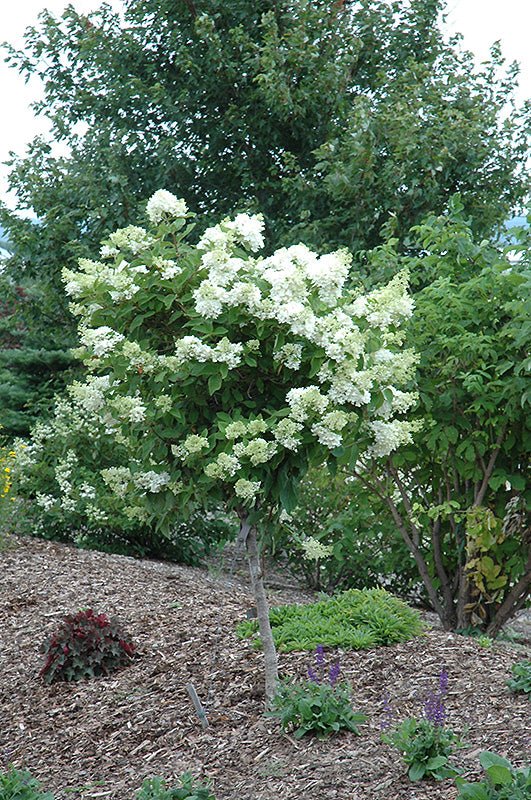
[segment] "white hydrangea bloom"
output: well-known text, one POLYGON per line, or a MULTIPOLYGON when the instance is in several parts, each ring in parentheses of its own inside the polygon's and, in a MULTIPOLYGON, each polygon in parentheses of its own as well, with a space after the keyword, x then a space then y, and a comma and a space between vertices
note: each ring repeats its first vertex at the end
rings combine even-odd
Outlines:
POLYGON ((166 472, 158 472, 152 470, 144 472, 139 472, 132 475, 133 483, 139 488, 152 493, 158 493, 170 482, 171 478, 170 474, 166 472))
POLYGON ((185 459, 189 456, 198 454, 204 449, 208 449, 209 445, 208 438, 194 434, 190 434, 180 446, 172 445, 171 448, 172 453, 178 458, 185 459))
POLYGON ((170 259, 156 258, 153 262, 153 266, 160 271, 161 280, 171 280, 182 273, 182 269, 175 261, 170 259))
POLYGON ((203 343, 197 336, 186 336, 181 339, 176 341, 175 346, 175 352, 179 364, 189 361, 194 360, 201 362, 205 362, 211 359, 211 348, 203 343))
POLYGON ((303 347, 299 344, 289 343, 281 347, 279 350, 274 353, 274 360, 279 362, 289 369, 297 370, 301 365, 303 347))
POLYGON ((303 551, 303 558, 306 560, 312 560, 316 561, 328 558, 333 554, 333 546, 329 545, 325 545, 313 537, 309 536, 304 539, 301 543, 301 547, 303 551))
POLYGON ((123 499, 126 496, 131 478, 131 472, 129 468, 123 467, 111 467, 109 468, 100 470, 100 473, 104 482, 114 494, 123 499))
POLYGON ((387 456, 399 447, 412 441, 412 434, 419 429, 419 423, 402 420, 394 420, 388 421, 380 420, 376 420, 368 423, 369 428, 374 437, 374 444, 369 447, 368 451, 369 455, 376 457, 382 457, 387 456))
POLYGON ((134 255, 150 248, 153 244, 155 240, 144 228, 131 225, 116 231, 109 236, 111 243, 120 250, 128 250, 134 255))
POLYGON ((269 461, 275 454, 278 448, 276 442, 267 441, 259 437, 245 444, 243 443, 238 443, 234 445, 234 453, 239 459, 243 458, 247 458, 253 466, 269 461))
POLYGON ((290 390, 287 395, 286 400, 291 409, 291 414, 292 418, 303 423, 311 415, 324 413, 329 403, 329 398, 322 394, 317 386, 310 386, 303 388, 295 388, 290 390))
POLYGON ((229 423, 225 429, 224 435, 226 439, 231 440, 240 438, 244 437, 247 433, 247 426, 245 422, 239 420, 234 422, 229 423))
POLYGON ((222 313, 227 294, 223 287, 213 283, 205 279, 193 293, 195 304, 195 309, 197 313, 207 318, 216 318, 222 313))
POLYGON ((231 342, 224 336, 211 351, 211 360, 215 362, 226 363, 230 370, 239 366, 242 360, 243 344, 238 342, 234 343, 231 342))
POLYGON ((144 422, 146 413, 146 407, 138 395, 132 396, 125 395, 123 396, 114 396, 109 402, 113 411, 116 412, 120 419, 135 423, 144 422))
POLYGON ((264 244, 263 230, 264 226, 263 216, 260 214, 252 216, 244 213, 238 215, 231 221, 227 221, 224 223, 228 229, 234 232, 238 240, 246 247, 252 251, 255 252, 263 248, 264 244))
POLYGON ((188 209, 184 200, 178 198, 170 192, 166 190, 157 190, 148 201, 146 209, 147 215, 150 220, 153 224, 157 224, 168 218, 177 218, 184 217, 187 213, 188 209))
POLYGON ((243 500, 243 501, 248 503, 253 501, 260 489, 261 483, 258 481, 252 481, 244 479, 239 479, 235 484, 234 488, 235 490, 235 494, 243 500))
POLYGON ((240 463, 236 456, 224 453, 220 453, 216 460, 206 465, 204 471, 207 476, 225 481, 234 476, 240 467, 240 463))
POLYGON ((196 249, 206 251, 217 250, 222 251, 227 250, 231 243, 232 237, 229 231, 223 229, 220 224, 207 229, 199 241, 196 249))
POLYGON ((36 494, 35 501, 38 506, 44 509, 44 511, 49 511, 56 506, 57 502, 56 498, 50 495, 44 494, 40 492, 36 494))
POLYGON ((111 386, 110 376, 106 375, 102 376, 88 376, 84 382, 75 381, 68 387, 68 391, 72 398, 77 403, 86 411, 93 412, 98 411, 104 407, 106 402, 106 396, 111 386))
POLYGON ((80 337, 81 343, 97 357, 105 356, 114 350, 119 342, 123 341, 125 337, 108 326, 102 326, 93 329, 89 328, 82 328, 80 331, 80 337))
POLYGON ((301 438, 297 435, 303 430, 304 426, 300 423, 290 418, 285 418, 280 421, 273 430, 273 434, 275 439, 279 444, 287 449, 294 451, 297 451, 301 443, 301 438))
POLYGON ((319 442, 330 449, 333 449, 340 446, 342 442, 342 438, 340 431, 348 424, 348 415, 344 412, 340 410, 336 410, 325 415, 321 421, 312 425, 311 430, 312 434, 317 438, 319 442))
POLYGON ((253 437, 258 436, 262 433, 265 433, 268 429, 268 427, 264 420, 260 418, 252 420, 247 423, 247 431, 249 435, 253 437))

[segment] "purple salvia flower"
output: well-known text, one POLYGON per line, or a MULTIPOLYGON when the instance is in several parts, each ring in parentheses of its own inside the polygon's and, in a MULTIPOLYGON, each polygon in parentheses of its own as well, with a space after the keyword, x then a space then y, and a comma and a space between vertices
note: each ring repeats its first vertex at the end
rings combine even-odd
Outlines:
POLYGON ((330 667, 329 674, 329 682, 332 687, 336 685, 340 672, 340 662, 338 661, 330 667))
POLYGON ((446 712, 444 702, 443 694, 435 694, 431 693, 427 698, 424 705, 424 717, 436 727, 443 727, 446 720, 446 712))
POLYGON ((446 667, 443 667, 439 678, 439 691, 442 696, 447 692, 448 688, 449 677, 448 672, 446 667))
POLYGON ((314 670, 310 667, 309 666, 307 671, 309 680, 314 683, 320 683, 320 681, 317 675, 314 670))
POLYGON ((324 648, 322 645, 318 645, 315 652, 315 661, 317 666, 319 670, 323 670, 325 665, 324 648))
POLYGON ((380 729, 383 731, 388 730, 392 727, 394 720, 394 711, 390 703, 390 697, 387 692, 383 697, 383 711, 380 722, 380 729))

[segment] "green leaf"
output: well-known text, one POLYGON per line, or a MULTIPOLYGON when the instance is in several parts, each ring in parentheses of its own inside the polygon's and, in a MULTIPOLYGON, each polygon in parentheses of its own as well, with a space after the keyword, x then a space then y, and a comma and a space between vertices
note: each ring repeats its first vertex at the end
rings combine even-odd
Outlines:
POLYGON ((425 765, 420 762, 416 761, 410 766, 408 772, 408 776, 411 781, 417 781, 422 779, 426 773, 426 769, 425 765))
POLYGON ((487 774, 493 785, 508 785, 512 783, 513 779, 511 769, 506 766, 497 764, 493 764, 486 769, 487 774))

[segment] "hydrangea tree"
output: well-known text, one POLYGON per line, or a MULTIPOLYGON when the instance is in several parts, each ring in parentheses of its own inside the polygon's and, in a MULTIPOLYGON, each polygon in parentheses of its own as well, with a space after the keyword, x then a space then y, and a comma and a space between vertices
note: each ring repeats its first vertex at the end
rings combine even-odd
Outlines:
POLYGON ((397 274, 386 286, 367 294, 345 287, 351 258, 345 250, 319 256, 300 243, 264 256, 263 220, 243 213, 206 230, 195 247, 186 242, 194 223, 183 201, 161 190, 147 202, 150 230, 133 225, 116 231, 102 245, 99 261, 80 259, 79 271, 64 270, 65 287, 80 321, 81 355, 89 371, 86 381, 75 385, 70 392, 81 409, 97 415, 113 438, 130 452, 130 463, 102 470, 102 479, 135 516, 167 529, 175 512, 207 498, 223 501, 240 516, 240 541, 246 547, 265 657, 267 697, 273 695, 278 673, 259 558, 257 528, 269 513, 289 513, 296 504, 297 483, 311 464, 356 464, 362 452, 384 457, 411 438, 415 424, 403 417, 416 399, 407 388, 417 357, 403 346, 402 321, 413 313, 405 273, 397 274))

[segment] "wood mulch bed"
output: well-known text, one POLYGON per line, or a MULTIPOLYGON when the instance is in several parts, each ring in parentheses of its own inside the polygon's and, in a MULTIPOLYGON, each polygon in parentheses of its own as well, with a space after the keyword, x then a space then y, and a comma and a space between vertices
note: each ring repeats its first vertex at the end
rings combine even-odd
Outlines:
MULTIPOLYGON (((308 738, 298 741, 281 733, 277 721, 263 717, 262 654, 235 636, 235 628, 253 602, 248 588, 237 577, 172 564, 98 553, 33 539, 18 539, 0 555, 0 769, 9 763, 26 768, 57 798, 106 798, 131 800, 145 777, 156 775, 172 780, 188 769, 199 778, 210 778, 217 800, 317 800, 333 798, 344 800, 453 800, 457 794, 452 782, 410 784, 395 752, 380 741, 379 727, 383 693, 389 692, 398 716, 420 713, 424 696, 435 686, 443 664, 449 669, 450 683, 447 703, 451 728, 467 732, 456 760, 469 778, 479 775, 478 754, 488 748, 510 758, 516 766, 525 763, 529 748, 529 701, 505 688, 511 665, 523 654, 502 643, 484 649, 476 641, 432 629, 408 643, 365 651, 341 652, 342 677, 352 682, 355 708, 370 715, 360 737, 346 733, 322 742, 308 738), (119 618, 139 648, 140 657, 118 674, 81 683, 44 685, 36 676, 43 661, 38 648, 63 615, 87 606, 119 618), (192 681, 209 714, 210 728, 202 730, 185 688, 192 681)), ((312 657, 307 653, 280 655, 281 673, 303 676, 312 657)), ((304 593, 270 590, 272 604, 303 599, 304 593)))

